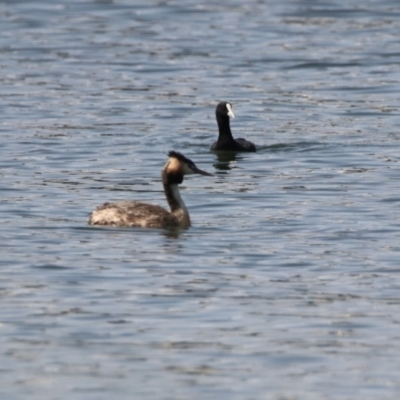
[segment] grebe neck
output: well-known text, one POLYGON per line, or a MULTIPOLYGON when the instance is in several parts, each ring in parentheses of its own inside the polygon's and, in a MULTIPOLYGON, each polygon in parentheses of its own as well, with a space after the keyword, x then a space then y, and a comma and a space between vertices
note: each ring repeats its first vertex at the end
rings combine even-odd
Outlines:
POLYGON ((171 213, 181 220, 181 224, 186 226, 190 226, 190 218, 189 213, 183 200, 180 195, 179 188, 177 184, 164 184, 164 189, 167 201, 170 207, 171 213))

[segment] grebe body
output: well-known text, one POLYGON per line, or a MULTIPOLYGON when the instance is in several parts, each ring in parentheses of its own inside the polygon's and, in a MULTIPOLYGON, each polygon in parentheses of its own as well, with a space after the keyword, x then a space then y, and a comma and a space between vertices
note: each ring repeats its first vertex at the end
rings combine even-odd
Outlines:
POLYGON ((215 151, 226 151, 249 152, 256 152, 256 147, 253 143, 242 138, 234 139, 230 127, 230 119, 235 117, 232 109, 232 105, 227 102, 220 102, 216 108, 216 117, 218 125, 219 131, 219 136, 217 141, 212 144, 210 150, 215 151))
POLYGON ((199 174, 209 176, 213 175, 198 168, 192 161, 180 153, 173 151, 169 151, 169 158, 162 171, 162 180, 167 201, 171 211, 169 211, 160 206, 156 205, 133 201, 124 201, 113 203, 105 203, 94 210, 90 215, 88 223, 91 225, 106 225, 118 227, 168 228, 188 228, 191 224, 189 213, 180 195, 178 185, 182 183, 185 175, 194 174, 199 174))

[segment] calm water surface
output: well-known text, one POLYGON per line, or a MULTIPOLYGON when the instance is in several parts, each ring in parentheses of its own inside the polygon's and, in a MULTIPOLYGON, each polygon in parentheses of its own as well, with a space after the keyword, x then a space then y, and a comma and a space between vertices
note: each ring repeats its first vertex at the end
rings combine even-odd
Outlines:
POLYGON ((246 400, 397 399, 400 393, 400 69, 400 8, 397 0, 365 1, 241 1, 205 2, 101 0, 39 1, 0 1, 1 161, 0 178, 0 295, 0 398, 9 400, 32 399, 213 399, 246 400), (136 199, 165 205, 159 173, 171 148, 182 152, 215 177, 189 177, 182 186, 182 195, 191 213, 193 227, 178 233, 159 230, 96 228, 87 226, 88 212, 106 200, 136 199), (237 118, 231 122, 234 134, 255 141, 259 150, 256 154, 219 155, 208 152, 216 137, 215 106, 220 99, 232 101, 237 118))

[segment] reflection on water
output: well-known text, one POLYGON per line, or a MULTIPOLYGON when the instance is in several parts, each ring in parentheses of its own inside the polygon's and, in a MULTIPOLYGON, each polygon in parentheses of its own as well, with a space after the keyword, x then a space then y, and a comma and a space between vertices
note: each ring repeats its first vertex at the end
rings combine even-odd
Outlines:
POLYGON ((231 170, 231 169, 236 167, 236 161, 241 160, 244 158, 239 155, 241 154, 234 151, 217 151, 213 153, 215 154, 217 158, 217 162, 216 162, 212 165, 217 169, 222 171, 227 170, 231 170))
POLYGON ((2 360, 0 394, 2 399, 190 399, 206 398, 230 399, 396 399, 400 390, 399 299, 399 196, 398 139, 400 88, 398 36, 400 22, 397 1, 260 1, 207 3, 190 0, 183 2, 148 2, 73 0, 59 3, 39 1, 2 2, 1 86, 0 235, 2 360), (87 227, 88 213, 104 201, 137 200, 166 206, 159 176, 169 149, 180 151, 205 170, 218 172, 208 180, 190 179, 184 181, 182 195, 191 215, 192 227, 182 231, 87 227), (222 99, 231 99, 239 113, 233 132, 257 143, 257 153, 211 153, 208 146, 216 139, 215 106, 222 99))
MULTIPOLYGON (((162 230, 161 234, 167 238, 172 239, 179 239, 182 233, 182 229, 166 229, 162 230)), ((179 243, 180 242, 171 241, 166 242, 169 244, 173 244, 172 248, 181 248, 181 246, 176 246, 175 243, 179 243)), ((163 246, 168 247, 170 247, 166 244, 163 246)))

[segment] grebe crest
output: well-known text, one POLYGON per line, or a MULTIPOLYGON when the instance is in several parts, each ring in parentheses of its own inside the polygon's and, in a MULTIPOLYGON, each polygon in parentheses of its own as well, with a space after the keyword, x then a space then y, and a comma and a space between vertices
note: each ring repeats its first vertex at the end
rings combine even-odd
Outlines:
POLYGON ((179 152, 171 151, 168 154, 169 158, 162 171, 162 181, 167 201, 172 211, 168 211, 162 207, 155 205, 133 201, 123 201, 115 203, 106 203, 98 207, 91 213, 88 223, 91 225, 105 225, 123 227, 168 228, 188 228, 191 224, 189 213, 180 195, 178 185, 182 183, 185 175, 194 174, 199 174, 209 176, 213 175, 198 168, 192 161, 179 152))
POLYGON ((256 152, 256 147, 253 143, 242 138, 234 139, 230 127, 230 118, 235 118, 233 111, 232 103, 226 102, 220 102, 216 108, 216 117, 218 125, 219 132, 219 136, 217 141, 212 144, 210 150, 215 151, 226 151, 249 152, 256 152))

